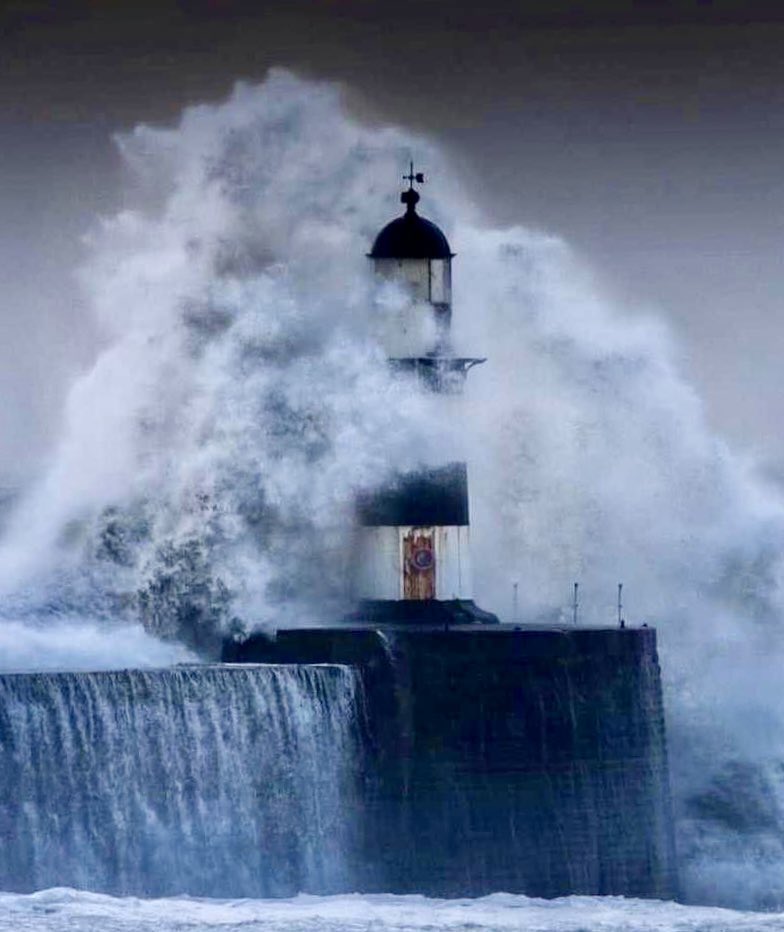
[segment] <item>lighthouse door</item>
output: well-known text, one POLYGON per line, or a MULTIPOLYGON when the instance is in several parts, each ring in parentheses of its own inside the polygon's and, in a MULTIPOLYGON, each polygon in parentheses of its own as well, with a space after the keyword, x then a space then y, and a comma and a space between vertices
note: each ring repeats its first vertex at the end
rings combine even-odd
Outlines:
POLYGON ((409 600, 426 600, 435 598, 436 592, 434 528, 415 527, 409 530, 403 537, 403 598, 409 600))

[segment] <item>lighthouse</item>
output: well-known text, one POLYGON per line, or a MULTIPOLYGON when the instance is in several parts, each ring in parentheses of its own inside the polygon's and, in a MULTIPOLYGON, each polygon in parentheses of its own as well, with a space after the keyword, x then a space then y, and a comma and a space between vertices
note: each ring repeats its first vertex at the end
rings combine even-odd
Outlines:
MULTIPOLYGON (((346 664, 359 674, 363 748, 356 766, 361 808, 351 890, 446 897, 482 896, 500 890, 540 897, 586 894, 673 899, 678 888, 659 662, 654 628, 564 626, 505 623, 474 605, 471 582, 468 470, 464 462, 446 462, 403 473, 381 487, 367 490, 356 501, 355 610, 331 624, 315 616, 270 635, 261 631, 224 645, 223 659, 233 663, 346 664)), ((417 212, 421 177, 411 165, 402 199, 406 212, 379 231, 368 256, 382 287, 388 283, 395 299, 378 311, 386 312, 384 344, 392 368, 444 402, 457 417, 467 372, 483 359, 454 356, 450 338, 452 252, 444 232, 417 212)))
MULTIPOLYGON (((358 608, 350 620, 394 623, 497 623, 498 619, 474 605, 471 574, 468 478, 466 464, 458 461, 397 476, 393 483, 360 496, 357 506, 358 523, 355 586, 358 608)), ((450 334, 452 311, 451 265, 454 254, 442 229, 416 212, 420 196, 414 185, 424 183, 423 173, 415 173, 413 163, 404 179, 409 185, 400 195, 406 211, 380 230, 368 255, 378 280, 390 283, 402 297, 392 314, 386 315, 382 338, 392 369, 417 376, 422 390, 448 395, 460 395, 468 371, 485 359, 453 355, 450 334)))
POLYGON ((381 336, 391 364, 397 369, 416 372, 426 387, 442 393, 457 393, 461 392, 468 370, 486 360, 476 357, 457 357, 452 354, 450 334, 452 314, 452 260, 455 256, 445 235, 438 226, 420 215, 416 209, 421 197, 413 184, 424 182, 424 174, 415 172, 411 162, 409 173, 403 177, 409 187, 401 193, 400 200, 405 206, 404 214, 388 223, 378 234, 368 255, 378 279, 397 286, 402 291, 403 301, 397 306, 397 313, 385 313, 381 336))

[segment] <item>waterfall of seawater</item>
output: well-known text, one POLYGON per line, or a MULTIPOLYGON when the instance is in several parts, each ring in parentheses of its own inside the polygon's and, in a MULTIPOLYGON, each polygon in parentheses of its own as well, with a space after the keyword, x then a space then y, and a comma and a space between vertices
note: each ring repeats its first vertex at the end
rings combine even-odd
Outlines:
POLYGON ((0 889, 22 891, 63 885, 121 894, 163 895, 181 893, 227 897, 284 895, 301 891, 324 893, 351 887, 355 808, 352 804, 358 763, 357 680, 349 668, 334 666, 210 666, 151 671, 1 675, 0 683, 0 889))

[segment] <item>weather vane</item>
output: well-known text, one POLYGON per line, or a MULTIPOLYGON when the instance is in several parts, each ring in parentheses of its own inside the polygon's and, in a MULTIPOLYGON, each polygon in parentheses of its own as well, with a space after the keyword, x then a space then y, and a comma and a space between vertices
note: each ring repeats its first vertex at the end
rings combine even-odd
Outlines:
POLYGON ((403 176, 403 180, 409 181, 409 188, 413 190, 413 186, 414 182, 421 184, 425 182, 424 173, 414 173, 414 164, 412 160, 410 163, 410 170, 408 174, 403 176))

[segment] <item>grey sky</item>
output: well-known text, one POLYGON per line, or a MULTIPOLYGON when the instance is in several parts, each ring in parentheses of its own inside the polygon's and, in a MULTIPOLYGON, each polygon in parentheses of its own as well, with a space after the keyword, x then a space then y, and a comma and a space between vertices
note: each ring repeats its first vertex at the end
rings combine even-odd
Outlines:
POLYGON ((57 428, 62 392, 72 372, 91 358, 96 338, 68 276, 79 257, 79 236, 96 213, 117 207, 122 188, 110 133, 139 121, 170 121, 184 104, 224 96, 237 78, 261 79, 269 65, 285 65, 311 75, 345 81, 360 112, 427 131, 447 146, 481 205, 500 223, 523 223, 560 234, 591 261, 607 288, 632 308, 662 310, 682 336, 682 363, 700 387, 711 421, 738 444, 758 451, 775 471, 784 472, 784 437, 778 429, 782 390, 784 268, 779 255, 784 232, 784 11, 768 3, 686 3, 665 13, 653 4, 553 2, 467 3, 430 0, 283 0, 261 4, 229 0, 146 4, 17 0, 0 11, 0 286, 0 475, 25 475, 38 461, 57 428))

